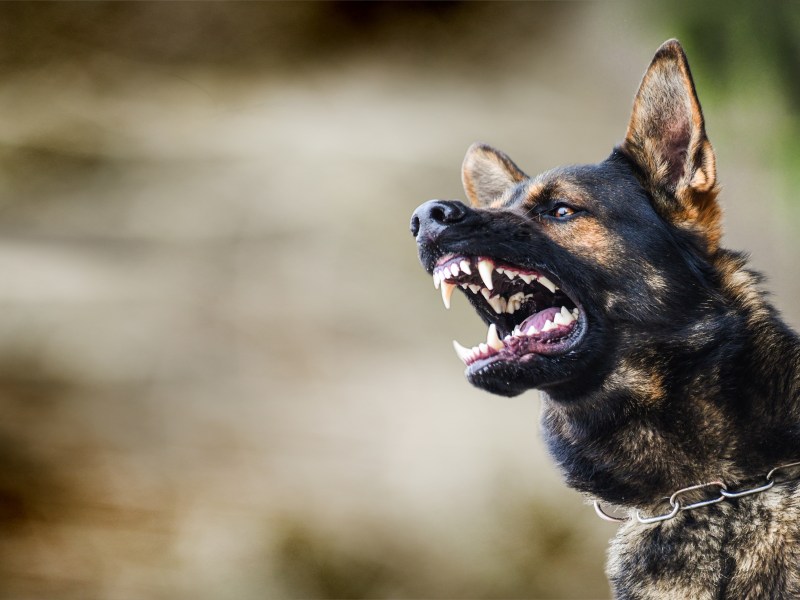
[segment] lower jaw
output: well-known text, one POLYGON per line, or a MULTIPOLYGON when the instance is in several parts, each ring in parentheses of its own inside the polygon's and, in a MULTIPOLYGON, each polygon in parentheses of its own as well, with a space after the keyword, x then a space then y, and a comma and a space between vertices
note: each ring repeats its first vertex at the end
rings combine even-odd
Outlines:
POLYGON ((472 363, 467 368, 467 375, 474 375, 482 371, 491 370, 493 365, 506 365, 523 366, 540 358, 555 358, 566 355, 575 349, 580 343, 585 335, 586 329, 584 321, 579 321, 576 326, 566 337, 554 340, 542 340, 529 337, 513 338, 502 349, 472 363))

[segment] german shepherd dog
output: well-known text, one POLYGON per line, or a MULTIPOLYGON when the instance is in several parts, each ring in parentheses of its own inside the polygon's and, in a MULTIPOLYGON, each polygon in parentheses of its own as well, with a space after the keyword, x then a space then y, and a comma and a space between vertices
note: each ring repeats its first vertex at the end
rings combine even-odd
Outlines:
POLYGON ((461 175, 470 206, 457 201, 432 200, 418 207, 410 221, 421 261, 448 306, 453 291, 459 287, 489 328, 486 341, 470 349, 454 343, 470 383, 494 394, 513 396, 533 388, 543 391, 542 429, 548 448, 570 485, 587 496, 602 516, 613 506, 622 525, 611 546, 607 571, 616 598, 689 599, 800 598, 800 468, 795 463, 800 460, 800 338, 785 325, 760 288, 760 276, 747 268, 745 255, 722 248, 715 160, 685 54, 677 41, 669 40, 658 49, 638 89, 624 141, 600 164, 561 167, 530 178, 506 154, 480 143, 468 148, 461 175))

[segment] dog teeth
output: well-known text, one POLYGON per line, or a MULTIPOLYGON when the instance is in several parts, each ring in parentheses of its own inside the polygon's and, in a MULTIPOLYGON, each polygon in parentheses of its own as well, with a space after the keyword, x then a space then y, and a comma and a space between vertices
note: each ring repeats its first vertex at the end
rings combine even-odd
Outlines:
MULTIPOLYGON (((473 263, 468 259, 457 260, 438 268, 432 274, 434 287, 441 290, 442 300, 446 309, 450 309, 454 289, 459 286, 464 290, 469 290, 474 294, 480 294, 495 313, 512 315, 519 311, 524 303, 535 295, 519 291, 507 297, 500 294, 492 296, 494 288, 493 276, 495 271, 512 282, 518 277, 528 285, 535 280, 552 293, 560 289, 549 279, 543 275, 521 273, 511 268, 496 266, 491 259, 484 258, 473 263), (475 266, 483 286, 467 281, 457 281, 460 275, 473 275, 475 266)), ((506 344, 499 336, 496 325, 492 324, 488 329, 486 342, 470 349, 466 348, 454 340, 453 344, 458 357, 467 364, 486 357, 488 353, 501 350, 506 344)), ((580 311, 576 308, 571 310, 562 305, 559 312, 545 322, 540 331, 531 325, 525 332, 517 325, 506 338, 506 343, 515 337, 520 338, 554 330, 560 327, 565 327, 578 319, 580 311)))
POLYGON ((463 346, 457 341, 453 339, 453 346, 457 355, 460 360, 466 364, 468 360, 472 355, 472 351, 469 349, 463 346))
POLYGON ((495 312, 499 314, 505 311, 506 305, 506 300, 499 296, 494 297, 490 297, 486 300, 494 310, 495 312))
POLYGON ((504 347, 504 343, 500 340, 494 325, 491 325, 487 337, 487 342, 479 344, 471 349, 463 346, 457 341, 453 340, 453 347, 459 359, 467 365, 472 363, 481 358, 486 358, 504 347))
POLYGON ((478 263, 478 270, 481 278, 484 284, 489 290, 493 289, 492 275, 494 268, 494 264, 490 261, 486 259, 481 259, 478 263))
POLYGON ((557 286, 546 277, 544 276, 539 276, 538 282, 548 289, 551 293, 555 293, 557 286))
POLYGON ((498 336, 495 324, 490 324, 487 335, 487 345, 497 350, 503 349, 504 345, 498 336))
POLYGON ((548 319, 545 323, 541 331, 543 332, 547 332, 557 328, 557 325, 553 323, 554 322, 548 319))
POLYGON ((561 309, 561 314, 566 322, 568 324, 576 320, 577 316, 577 309, 575 312, 571 312, 563 305, 561 309))
POLYGON ((553 321, 556 325, 568 325, 576 319, 571 312, 563 305, 560 312, 556 314, 553 321))
POLYGON ((524 292, 518 292, 509 297, 509 302, 512 302, 518 306, 518 307, 523 303, 525 296, 524 292))
POLYGON ((447 281, 442 281, 441 286, 442 299, 446 309, 450 308, 451 301, 451 297, 454 289, 456 285, 447 281))

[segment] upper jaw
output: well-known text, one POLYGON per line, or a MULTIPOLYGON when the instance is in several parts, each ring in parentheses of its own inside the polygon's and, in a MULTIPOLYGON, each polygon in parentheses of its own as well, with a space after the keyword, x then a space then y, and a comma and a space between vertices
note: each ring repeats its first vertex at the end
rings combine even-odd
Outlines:
POLYGON ((512 361, 517 363, 527 361, 539 356, 555 356, 571 351, 581 340, 586 329, 586 320, 579 302, 561 288, 556 277, 539 269, 524 267, 489 257, 457 254, 448 254, 435 261, 431 270, 435 286, 441 290, 443 302, 448 309, 452 294, 456 287, 460 287, 481 316, 489 325, 486 342, 469 349, 454 341, 457 354, 468 367, 468 372, 482 369, 494 362, 512 361))

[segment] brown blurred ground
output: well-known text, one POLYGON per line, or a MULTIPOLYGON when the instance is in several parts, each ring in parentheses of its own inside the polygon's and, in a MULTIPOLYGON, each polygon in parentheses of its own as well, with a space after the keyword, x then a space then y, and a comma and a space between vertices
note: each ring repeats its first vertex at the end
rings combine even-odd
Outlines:
MULTIPOLYGON (((600 161, 624 132, 632 95, 655 46, 675 33, 672 20, 640 12, 633 3, 433 4, 68 3, 0 5, 0 304, 0 596, 7 598, 256 598, 305 597, 591 598, 608 596, 602 566, 613 527, 597 520, 578 495, 564 488, 538 440, 536 393, 508 401, 470 389, 448 344, 453 337, 471 344, 486 332, 461 301, 447 314, 417 261, 407 225, 412 208, 429 197, 461 197, 459 167, 465 148, 478 138, 503 148, 531 173, 565 162, 600 161)), ((717 147, 730 245, 749 249, 789 320, 798 326, 797 211, 769 149, 787 111, 769 85, 744 101, 721 95, 713 71, 697 73, 711 137, 717 147)))

